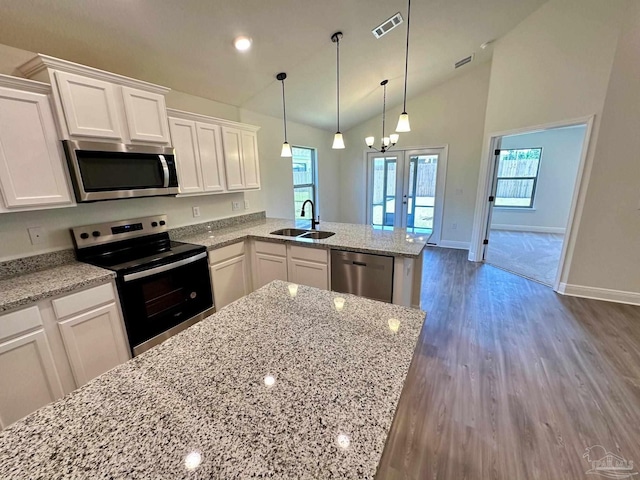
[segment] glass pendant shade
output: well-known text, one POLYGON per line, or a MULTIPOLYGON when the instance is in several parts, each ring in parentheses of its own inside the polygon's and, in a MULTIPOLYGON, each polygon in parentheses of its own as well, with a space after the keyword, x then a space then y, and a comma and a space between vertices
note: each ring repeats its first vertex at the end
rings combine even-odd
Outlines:
POLYGON ((399 135, 396 133, 392 134, 390 134, 389 138, 392 145, 394 145, 398 142, 399 138, 399 135))
POLYGON ((372 136, 370 136, 365 138, 365 144, 370 148, 372 147, 375 141, 375 138, 372 136))
POLYGON ((390 143, 390 141, 389 137, 383 137, 382 140, 382 144, 386 147, 388 147, 390 143))
POLYGON ((410 125, 408 113, 404 112, 400 115, 396 129, 396 132, 411 132, 410 125))
POLYGON ((284 142, 282 146, 281 155, 281 157, 292 157, 292 152, 290 144, 288 142, 284 142))
POLYGON ((338 132, 334 135, 334 138, 332 148, 335 149, 344 149, 345 147, 344 141, 342 133, 338 132))

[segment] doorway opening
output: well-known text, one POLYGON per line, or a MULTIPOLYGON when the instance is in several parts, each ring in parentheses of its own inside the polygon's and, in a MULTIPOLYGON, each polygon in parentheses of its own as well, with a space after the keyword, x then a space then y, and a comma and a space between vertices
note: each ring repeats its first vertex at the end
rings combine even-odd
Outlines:
POLYGON ((392 152, 367 154, 367 223, 377 228, 383 229, 397 227, 405 228, 409 231, 426 235, 430 244, 438 244, 440 240, 447 155, 447 147, 396 150, 392 152))
POLYGON ((488 212, 481 258, 484 262, 552 287, 557 288, 567 236, 574 206, 578 181, 581 171, 589 126, 587 122, 576 124, 494 137, 494 146, 488 212))

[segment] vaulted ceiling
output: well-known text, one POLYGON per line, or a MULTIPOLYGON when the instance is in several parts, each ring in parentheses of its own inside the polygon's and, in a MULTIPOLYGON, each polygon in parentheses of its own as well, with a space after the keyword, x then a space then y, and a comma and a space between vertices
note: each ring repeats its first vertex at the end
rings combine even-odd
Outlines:
MULTIPOLYGON (((281 71, 287 72, 286 88, 289 119, 329 130, 335 130, 336 58, 335 46, 330 39, 331 33, 340 30, 345 34, 340 44, 341 64, 341 126, 344 131, 380 112, 382 99, 380 81, 388 77, 388 104, 399 104, 402 99, 406 22, 378 40, 371 33, 372 29, 397 12, 406 17, 407 0, 2 0, 0 19, 0 43, 65 59, 160 84, 185 92, 277 117, 281 117, 281 86, 274 76, 281 71), (242 53, 234 50, 233 39, 240 34, 253 38, 252 50, 242 53)), ((475 52, 474 63, 489 60, 492 49, 480 50, 480 44, 501 37, 543 4, 545 0, 412 0, 408 96, 415 95, 465 69, 453 70, 453 63, 475 52)))

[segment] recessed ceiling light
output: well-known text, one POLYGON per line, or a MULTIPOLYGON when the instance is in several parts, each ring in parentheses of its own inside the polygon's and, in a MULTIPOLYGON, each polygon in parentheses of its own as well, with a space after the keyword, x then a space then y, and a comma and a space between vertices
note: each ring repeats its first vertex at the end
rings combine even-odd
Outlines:
POLYGON ((252 42, 251 38, 244 36, 238 36, 234 41, 235 48, 240 51, 244 51, 248 50, 251 46, 252 42))

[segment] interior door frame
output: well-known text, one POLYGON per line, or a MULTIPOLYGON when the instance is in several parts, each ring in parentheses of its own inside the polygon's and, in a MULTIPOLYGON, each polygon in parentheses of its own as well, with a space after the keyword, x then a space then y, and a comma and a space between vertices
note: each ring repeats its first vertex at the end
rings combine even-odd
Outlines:
POLYGON ((553 290, 563 294, 563 286, 567 281, 579 226, 583 210, 593 162, 591 139, 596 115, 593 115, 540 125, 532 126, 506 131, 490 133, 481 160, 480 171, 472 236, 468 259, 475 262, 483 262, 485 229, 489 221, 490 207, 488 200, 492 186, 492 180, 495 168, 494 151, 499 147, 502 137, 579 125, 586 125, 581 155, 573 191, 570 210, 557 273, 553 286, 553 290))
POLYGON ((366 181, 365 196, 365 223, 370 225, 372 218, 372 178, 371 159, 390 156, 398 156, 396 186, 396 212, 401 211, 404 224, 406 217, 405 206, 401 202, 404 189, 404 171, 405 163, 409 163, 405 160, 411 153, 426 154, 423 152, 437 152, 439 155, 436 184, 436 192, 433 231, 428 244, 439 244, 441 239, 444 210, 444 203, 446 188, 446 179, 449 144, 431 146, 409 146, 382 153, 374 151, 363 151, 366 181))

